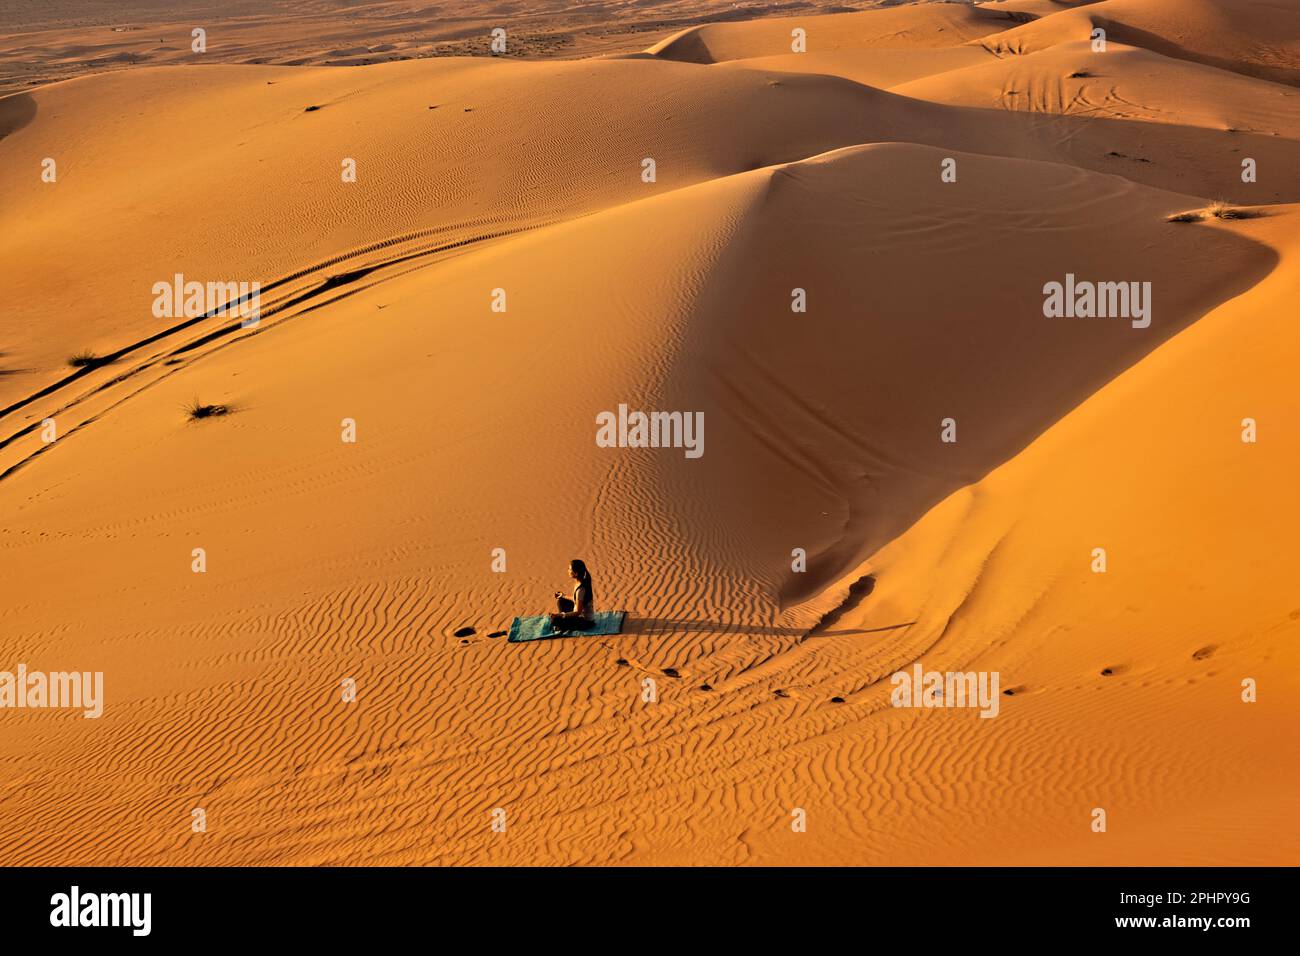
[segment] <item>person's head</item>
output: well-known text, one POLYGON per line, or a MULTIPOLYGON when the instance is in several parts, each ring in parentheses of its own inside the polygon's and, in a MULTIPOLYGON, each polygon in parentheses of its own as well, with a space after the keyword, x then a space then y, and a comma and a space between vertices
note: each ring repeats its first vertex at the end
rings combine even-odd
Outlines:
POLYGON ((572 559, 569 564, 569 573, 572 578, 580 582, 584 581, 589 579, 590 575, 585 563, 580 559, 572 559))

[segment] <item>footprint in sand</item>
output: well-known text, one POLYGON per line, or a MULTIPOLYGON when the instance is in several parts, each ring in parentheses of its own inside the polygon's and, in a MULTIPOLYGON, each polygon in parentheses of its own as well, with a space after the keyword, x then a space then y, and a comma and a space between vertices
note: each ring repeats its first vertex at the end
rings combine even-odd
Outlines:
POLYGON ((1196 660, 1203 660, 1207 659, 1213 655, 1217 649, 1217 645, 1211 644, 1200 648, 1193 652, 1192 657, 1196 660))
POLYGON ((464 637, 472 635, 476 632, 474 627, 470 626, 464 626, 453 632, 453 636, 458 637, 464 637))

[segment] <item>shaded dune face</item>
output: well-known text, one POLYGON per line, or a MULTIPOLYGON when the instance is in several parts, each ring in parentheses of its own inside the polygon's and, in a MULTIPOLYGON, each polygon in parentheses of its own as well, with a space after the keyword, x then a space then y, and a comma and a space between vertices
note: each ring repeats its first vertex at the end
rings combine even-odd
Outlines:
POLYGON ((30 94, 17 94, 0 99, 0 140, 31 122, 36 113, 36 102, 30 94))
POLYGON ((457 58, 341 69, 228 65, 125 69, 0 98, 0 250, 8 298, 0 322, 0 665, 103 670, 107 701, 97 721, 33 710, 3 714, 0 857, 13 863, 345 864, 1292 863, 1296 646, 1300 610, 1288 594, 1297 418, 1294 366, 1300 128, 1285 41, 1252 54, 1288 12, 1268 3, 1195 2, 1184 29, 1173 4, 1128 0, 1072 5, 1028 1, 984 8, 949 4, 690 27, 624 59, 515 61, 457 58), (599 605, 631 612, 622 635, 510 645, 498 636, 516 615, 544 611, 575 555, 593 568, 599 605), (892 708, 890 675, 915 666, 1001 672, 1001 714, 892 708), (261 282, 261 322, 253 329, 223 315, 154 316, 150 287, 174 276, 261 282), (1044 315, 1045 283, 1078 280, 1151 283, 1151 323, 1044 315), (703 449, 599 447, 597 420, 620 407, 703 415, 703 449), (1217 198, 1248 206, 1253 218, 1168 222, 1217 198), (1101 17, 1126 27, 1108 54, 1091 54, 1086 31, 1101 17), (1104 837, 1088 830, 1098 803, 1118 822, 1104 837), (1243 677, 1268 689, 1257 706, 1240 702, 1243 677), (792 26, 807 27, 810 53, 789 53, 792 26), (509 810, 509 840, 488 827, 500 807, 509 810), (1258 445, 1240 440, 1243 418, 1261 422, 1258 445), (790 831, 791 807, 809 811, 809 832, 790 831), (58 183, 40 181, 43 158, 58 159, 58 183), (196 806, 213 822, 205 835, 189 830, 196 806), (175 131, 211 130, 199 150, 175 131), (1102 546, 1111 570, 1089 570, 1102 546))

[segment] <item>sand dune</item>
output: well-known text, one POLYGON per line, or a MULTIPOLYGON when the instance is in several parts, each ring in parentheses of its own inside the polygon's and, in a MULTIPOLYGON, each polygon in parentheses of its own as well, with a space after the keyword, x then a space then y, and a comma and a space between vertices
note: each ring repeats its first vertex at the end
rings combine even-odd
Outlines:
POLYGON ((847 49, 829 52, 787 53, 726 61, 728 65, 738 68, 804 74, 815 74, 841 77, 867 86, 890 89, 913 80, 945 73, 992 60, 994 55, 975 44, 948 47, 847 49))
POLYGON ((986 58, 971 66, 891 86, 893 91, 906 96, 964 106, 1058 114, 1087 115, 1219 130, 1235 133, 1252 132, 1292 140, 1300 138, 1300 96, 1281 85, 1187 61, 1173 60, 1147 50, 1111 43, 1104 55, 1092 53, 1088 40, 1062 43, 1036 53, 990 60, 986 58), (1170 96, 1171 86, 1179 91, 1176 98, 1170 96))
POLYGON ((353 67, 222 65, 121 68, 0 99, 0 249, 8 300, 0 325, 0 666, 104 671, 104 717, 45 710, 0 710, 0 857, 13 864, 1294 864, 1299 611, 1286 547, 1300 527, 1293 493, 1300 147, 1287 11, 1263 2, 1175 4, 1119 0, 1076 6, 1030 2, 942 4, 667 28, 645 54, 585 60, 446 59, 353 67), (511 645, 498 635, 516 614, 541 611, 576 554, 596 569, 598 603, 631 612, 624 635, 511 645), (891 707, 890 675, 915 665, 1001 673, 1000 715, 891 707), (151 285, 175 274, 262 282, 262 320, 153 315, 151 285), (1043 284, 1066 277, 1152 283, 1151 320, 1045 318, 1043 284), (596 447, 596 415, 619 407, 702 412, 706 450, 596 447), (1167 221, 1218 198, 1246 206, 1251 218, 1167 221), (1092 54, 1077 28, 1093 17, 1122 26, 1106 54, 1092 54), (789 52, 792 26, 807 25, 809 53, 789 52), (82 349, 110 359, 75 370, 65 360, 82 349), (43 157, 58 158, 57 183, 39 180, 43 157), (1259 182, 1242 182, 1242 158, 1258 160, 1259 182), (195 399, 227 414, 190 420, 195 399), (1242 679, 1258 682, 1258 703, 1240 701, 1242 679), (1110 815, 1106 834, 1089 829, 1095 807, 1110 815), (807 810, 808 832, 791 831, 792 808, 807 810))
MULTIPOLYGON (((1032 53, 1058 44, 1090 38, 1093 28, 1104 29, 1107 40, 1144 48, 1157 53, 1294 86, 1300 84, 1300 8, 1286 0, 1181 0, 1177 4, 1164 0, 1101 0, 1045 15, 1023 25, 978 42, 999 55, 1032 53)), ((1000 3, 982 4, 985 9, 999 9, 1000 3)))
POLYGON ((817 53, 851 50, 918 49, 949 47, 994 34, 1020 22, 1012 15, 993 9, 956 4, 909 6, 864 12, 766 19, 690 27, 654 45, 647 51, 661 58, 706 64, 789 53, 794 39, 792 31, 803 29, 807 41, 806 52, 817 53))
MULTIPOLYGON (((996 753, 1010 754, 997 788, 956 812, 954 827, 987 825, 989 811, 1005 818, 1008 860, 1037 864, 1054 862, 1061 850, 1050 835, 1070 827, 1071 805, 1124 806, 1123 838, 1133 856, 1177 863, 1290 861, 1296 745, 1289 702, 1296 692, 1295 639, 1300 618, 1286 555, 1285 537, 1300 526, 1300 506, 1285 487, 1298 397, 1277 342, 1286 340, 1286 305, 1300 292, 1294 206, 1272 219, 1213 229, 1248 236, 1281 251, 1282 260, 1261 283, 1217 309, 1088 400, 1007 465, 942 503, 867 565, 881 582, 852 623, 868 629, 877 622, 916 618, 906 651, 960 666, 999 666, 1017 693, 1007 705, 1007 739, 967 733, 972 766, 997 762, 996 753), (1042 728, 1069 726, 1075 755, 1094 764, 1086 782, 1065 773, 1042 728), (1277 431, 1266 446, 1241 443, 1241 418, 1268 420, 1277 431), (1247 707, 1239 700, 1244 677, 1271 688, 1271 700, 1247 707), (1111 564, 1105 575, 1089 571, 1092 548, 1106 547, 1111 564), (1190 774, 1196 778, 1196 799, 1168 781, 1190 774), (1084 727, 1070 716, 1081 709, 1093 715, 1084 727)), ((1114 850, 1081 830, 1068 853, 1081 864, 1115 862, 1114 850)))

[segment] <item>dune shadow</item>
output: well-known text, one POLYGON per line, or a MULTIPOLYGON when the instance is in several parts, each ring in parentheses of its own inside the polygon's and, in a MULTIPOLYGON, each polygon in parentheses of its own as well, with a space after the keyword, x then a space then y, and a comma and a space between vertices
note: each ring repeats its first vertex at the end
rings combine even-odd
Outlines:
POLYGON ((799 636, 806 633, 806 629, 768 625, 758 625, 702 619, 685 619, 641 617, 629 614, 621 634, 655 635, 667 633, 699 633, 780 636, 799 636))
POLYGON ((810 629, 796 627, 696 619, 637 617, 629 615, 621 634, 626 635, 654 636, 665 634, 708 634, 745 636, 814 637, 842 637, 889 632, 916 623, 909 621, 868 628, 835 627, 845 613, 856 608, 872 591, 875 580, 868 576, 851 586, 845 600, 822 617, 820 621, 810 629))
POLYGON ((31 123, 37 113, 37 105, 34 98, 28 93, 16 93, 0 98, 0 140, 31 123))
POLYGON ((1104 29, 1111 40, 1128 45, 1143 48, 1166 57, 1209 66, 1229 72, 1291 86, 1300 86, 1300 71, 1293 68, 1256 64, 1189 50, 1163 36, 1103 17, 1096 17, 1095 24, 1104 29))

